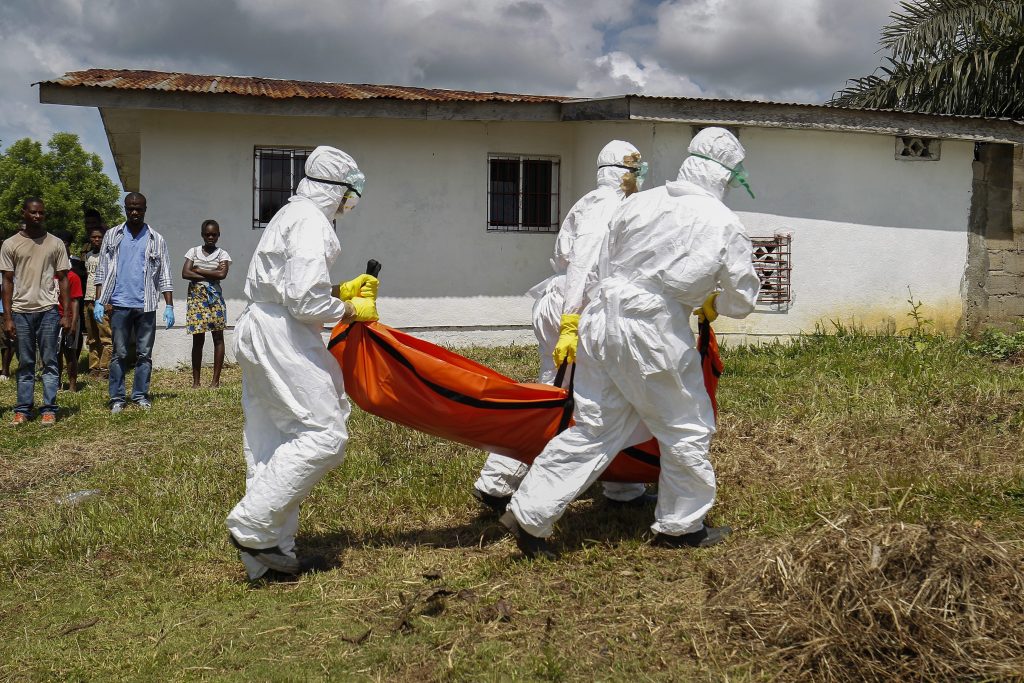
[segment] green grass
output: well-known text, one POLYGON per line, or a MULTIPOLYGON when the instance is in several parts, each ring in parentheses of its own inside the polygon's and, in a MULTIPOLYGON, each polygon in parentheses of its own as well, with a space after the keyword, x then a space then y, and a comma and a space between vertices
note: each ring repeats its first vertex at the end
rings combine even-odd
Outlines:
MULTIPOLYGON (((739 530, 725 546, 702 552, 661 551, 645 544, 651 511, 614 512, 590 493, 572 506, 557 528, 556 542, 565 555, 558 563, 524 561, 468 494, 484 454, 392 425, 355 410, 346 462, 323 480, 304 506, 299 547, 328 554, 336 568, 289 583, 250 587, 227 541, 222 519, 242 493, 240 374, 228 368, 220 391, 191 390, 188 372, 156 371, 154 410, 108 415, 104 387, 92 381, 80 394, 61 393, 62 418, 53 429, 10 426, 14 382, 0 385, 0 572, 0 679, 120 680, 743 680, 771 677, 741 652, 723 647, 704 608, 705 573, 735 548, 786 539, 812 523, 852 508, 875 510, 899 520, 960 520, 982 526, 998 539, 1024 539, 1024 483, 1021 450, 1024 367, 971 354, 960 340, 843 335, 811 336, 790 344, 724 350, 727 373, 720 388, 721 424, 712 449, 721 487, 714 520, 739 530), (75 505, 58 502, 67 493, 90 489, 102 492, 75 505)), ((467 354, 516 378, 530 380, 536 371, 535 348, 470 349, 467 354)))

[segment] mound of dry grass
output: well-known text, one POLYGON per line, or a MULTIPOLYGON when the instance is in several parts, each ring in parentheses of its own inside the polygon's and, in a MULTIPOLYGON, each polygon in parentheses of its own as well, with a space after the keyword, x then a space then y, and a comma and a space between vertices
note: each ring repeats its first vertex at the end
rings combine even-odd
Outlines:
POLYGON ((831 522, 827 520, 770 547, 759 544, 738 548, 709 572, 709 608, 731 646, 785 678, 825 681, 1010 679, 1024 678, 1024 562, 1020 553, 1009 551, 975 527, 954 523, 938 523, 926 526, 879 520, 878 515, 852 514, 831 522))

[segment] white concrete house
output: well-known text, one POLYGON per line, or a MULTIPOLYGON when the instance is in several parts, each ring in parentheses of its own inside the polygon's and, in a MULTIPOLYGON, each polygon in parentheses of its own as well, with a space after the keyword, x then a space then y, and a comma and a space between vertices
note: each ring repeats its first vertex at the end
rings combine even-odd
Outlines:
MULTIPOLYGON (((705 125, 729 126, 743 142, 756 201, 735 190, 726 199, 755 239, 766 285, 758 311, 743 321, 720 320, 721 335, 786 336, 814 330, 816 324, 833 320, 891 329, 908 327, 909 291, 940 328, 948 330, 1024 316, 1021 296, 1024 271, 1024 206, 1021 201, 1023 124, 1014 121, 773 103, 636 96, 586 99, 100 69, 69 73, 40 85, 41 102, 99 108, 124 190, 144 192, 148 199, 147 220, 167 237, 175 269, 188 248, 199 244, 200 222, 209 217, 220 221, 221 243, 235 258, 225 289, 231 323, 244 306, 242 288, 246 267, 266 221, 300 179, 303 155, 320 143, 338 146, 353 155, 367 176, 367 191, 358 208, 337 224, 344 253, 336 265, 336 279, 354 277, 371 257, 383 262, 380 309, 383 322, 427 338, 453 344, 531 342, 528 288, 548 275, 554 235, 571 204, 594 186, 596 154, 613 138, 633 141, 651 166, 647 189, 674 178, 694 131, 705 125)), ((161 333, 156 345, 159 364, 187 362, 190 340, 181 328, 161 333)), ((178 319, 184 321, 185 281, 175 291, 178 319)))

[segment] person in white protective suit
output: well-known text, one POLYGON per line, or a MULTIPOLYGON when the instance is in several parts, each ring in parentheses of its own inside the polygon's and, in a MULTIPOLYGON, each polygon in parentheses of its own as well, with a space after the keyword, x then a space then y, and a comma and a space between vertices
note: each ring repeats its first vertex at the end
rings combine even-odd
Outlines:
MULTIPOLYGON (((640 189, 647 167, 636 147, 627 142, 614 139, 602 149, 597 158, 597 188, 580 198, 569 211, 559 230, 551 263, 555 273, 529 291, 536 299, 532 311, 532 322, 540 353, 540 383, 554 385, 559 365, 564 361, 575 362, 575 349, 570 358, 563 354, 556 360, 555 352, 563 327, 575 329, 581 313, 586 279, 596 265, 611 216, 624 199, 640 189)), ((490 453, 474 486, 473 496, 500 515, 504 510, 529 468, 519 460, 490 453)), ((656 499, 643 484, 605 482, 604 494, 612 505, 641 506, 656 499)), ((648 440, 650 434, 638 434, 633 444, 648 440)), ((567 385, 569 372, 562 383, 567 385)))
POLYGON ((554 438, 534 462, 501 519, 526 556, 555 557, 545 540, 569 504, 599 476, 642 422, 659 441, 661 469, 653 529, 658 545, 704 547, 722 541, 729 529, 706 527, 703 520, 715 500, 716 478, 707 454, 716 423, 689 320, 691 312, 711 321, 719 314, 742 319, 753 310, 760 284, 752 263, 750 242, 737 216, 721 202, 729 185, 739 182, 749 190, 742 165, 745 151, 733 134, 721 128, 706 128, 695 136, 675 182, 631 196, 612 217, 598 267, 598 280, 587 292, 588 301, 581 317, 575 386, 575 425, 554 438))
POLYGON ((349 211, 360 198, 365 180, 352 157, 336 148, 321 146, 311 152, 294 196, 276 213, 266 228, 250 263, 244 290, 250 302, 236 323, 236 356, 243 373, 243 408, 245 416, 243 448, 247 466, 245 495, 226 517, 230 536, 252 581, 271 570, 292 575, 316 566, 298 560, 294 550, 300 504, 315 484, 344 458, 350 404, 345 396, 341 368, 326 348, 321 334, 324 325, 342 321, 376 321, 377 280, 367 274, 332 288, 328 270, 341 250, 332 222, 337 214, 349 211))

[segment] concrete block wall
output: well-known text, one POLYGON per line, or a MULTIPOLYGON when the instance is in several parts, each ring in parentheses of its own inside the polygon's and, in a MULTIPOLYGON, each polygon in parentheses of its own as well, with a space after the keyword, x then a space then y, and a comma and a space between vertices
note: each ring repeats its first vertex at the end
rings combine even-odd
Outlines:
POLYGON ((982 153, 987 193, 985 227, 986 268, 984 290, 987 308, 983 326, 1013 331, 1024 327, 1024 146, 1016 145, 1009 149, 1004 146, 989 145, 982 153))

